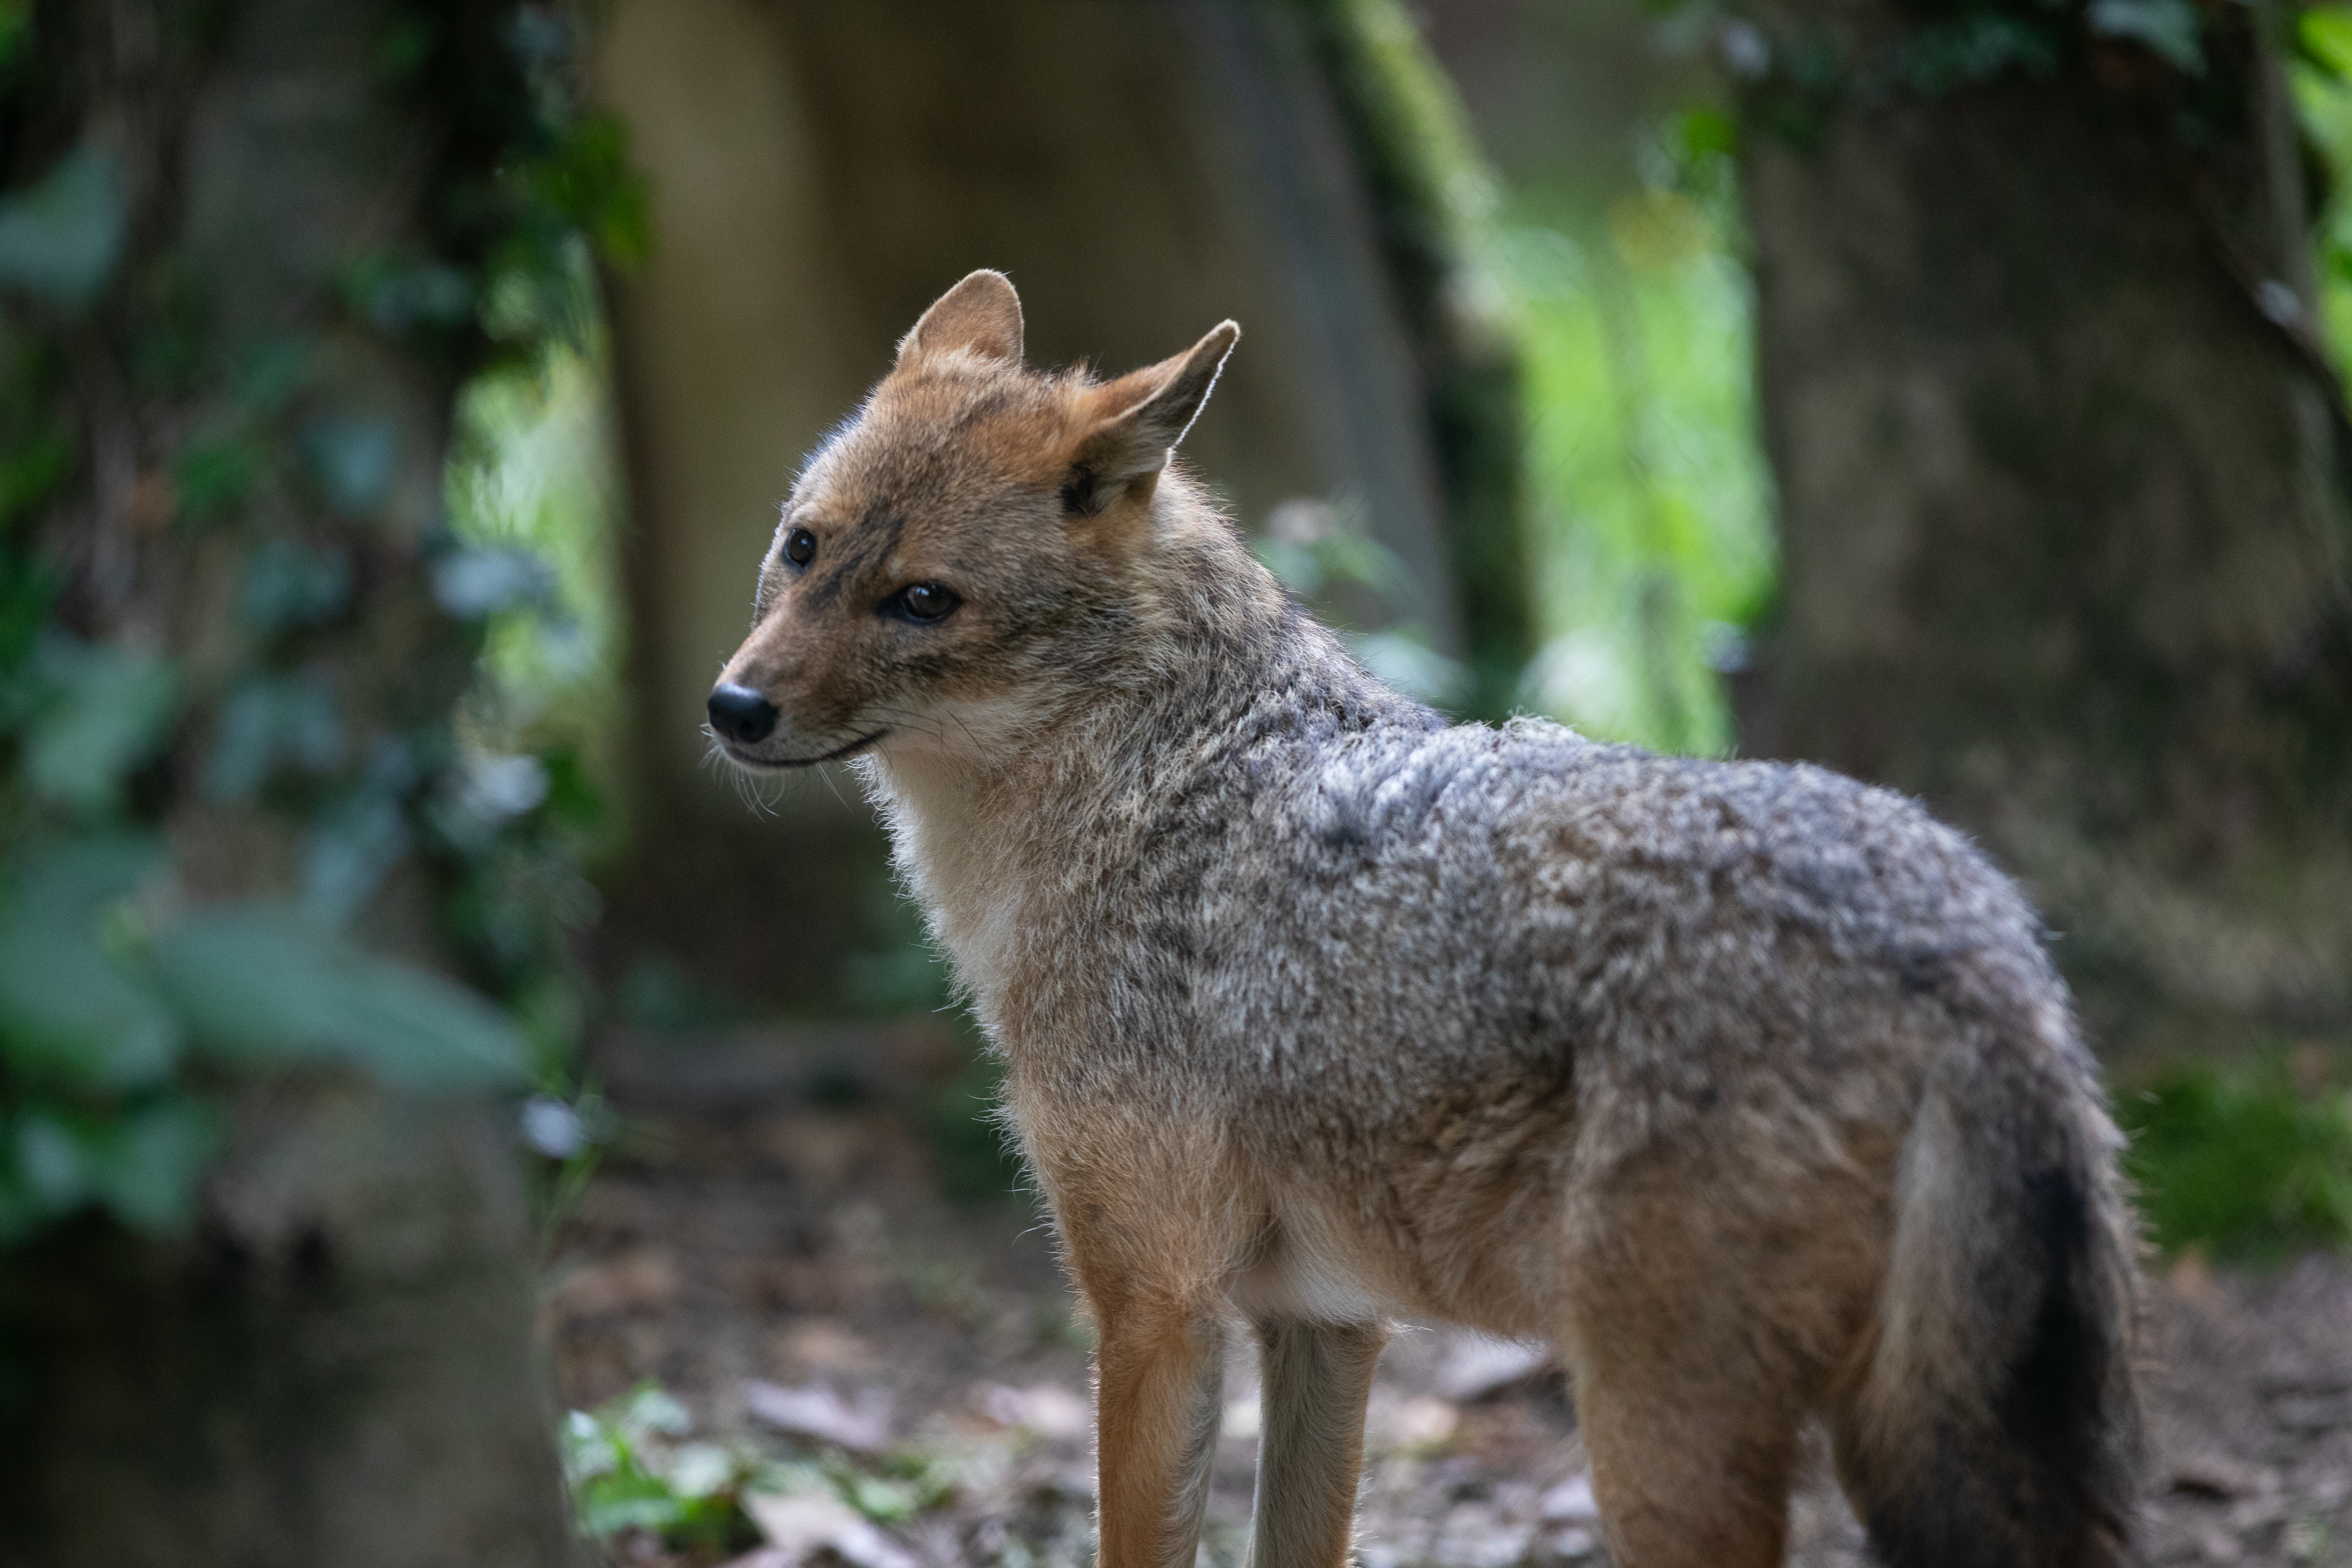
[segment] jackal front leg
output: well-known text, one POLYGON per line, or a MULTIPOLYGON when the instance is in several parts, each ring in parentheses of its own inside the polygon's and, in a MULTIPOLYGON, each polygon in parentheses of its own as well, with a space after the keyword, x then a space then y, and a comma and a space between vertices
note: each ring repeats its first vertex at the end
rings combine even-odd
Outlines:
POLYGON ((1129 1301, 1114 1305, 1097 1300, 1097 1391, 1099 1525, 1098 1568, 1192 1568, 1209 1490, 1209 1476, 1221 1413, 1224 1327, 1222 1315, 1208 1303, 1129 1301))
POLYGON ((1363 1446, 1366 1409, 1373 1372, 1387 1336, 1381 1326, 1261 1322, 1262 1433, 1249 1568, 1342 1568, 1348 1560, 1363 1446))

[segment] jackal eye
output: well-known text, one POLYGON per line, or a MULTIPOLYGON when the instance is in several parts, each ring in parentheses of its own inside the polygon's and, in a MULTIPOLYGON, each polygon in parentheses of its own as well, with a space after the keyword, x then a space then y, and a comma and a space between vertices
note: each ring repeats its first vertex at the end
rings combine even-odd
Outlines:
POLYGON ((787 534, 782 545, 782 555, 793 564, 804 567, 813 558, 816 551, 817 542, 814 533, 804 528, 794 528, 787 534))
POLYGON ((884 608, 909 620, 927 623, 942 619, 958 606, 961 601, 953 591, 938 583, 921 583, 908 586, 885 602, 884 608))

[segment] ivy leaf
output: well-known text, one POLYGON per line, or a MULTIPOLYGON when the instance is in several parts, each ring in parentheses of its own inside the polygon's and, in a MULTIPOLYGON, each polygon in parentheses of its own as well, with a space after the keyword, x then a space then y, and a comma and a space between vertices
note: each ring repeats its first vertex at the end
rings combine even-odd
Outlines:
POLYGON ((318 625, 340 611, 350 597, 353 576, 350 556, 341 550, 314 546, 297 539, 278 535, 264 541, 250 553, 236 597, 238 618, 251 632, 265 637, 290 628, 318 625))
POLYGON ((38 650, 37 678, 47 689, 26 740, 23 777, 37 797, 89 814, 113 806, 125 774, 169 739, 169 724, 177 705, 178 685, 173 665, 161 655, 53 637, 38 650))
POLYGON ((334 923, 348 920, 363 906, 410 847, 412 839, 400 795, 394 789, 363 788, 321 818, 306 846, 302 867, 303 905, 310 913, 334 923))
POLYGON ((256 903, 219 906, 191 916, 158 936, 153 959, 165 993, 186 1021, 200 1048, 231 1066, 265 1066, 312 1060, 347 1061, 394 1087, 431 1091, 488 1088, 520 1080, 524 1058, 520 1036, 503 1014, 479 996, 437 975, 397 961, 365 952, 289 907, 256 903))
POLYGON ((398 433, 386 419, 364 416, 322 416, 307 423, 301 433, 299 445, 320 494, 337 510, 352 517, 368 517, 379 510, 388 497, 395 476, 399 453, 398 433))
POLYGON ((512 606, 551 603, 556 594, 553 571, 540 553, 525 548, 469 546, 445 553, 433 565, 433 590, 436 601, 448 615, 462 620, 478 619, 512 606))
POLYGON ((231 436, 191 442, 181 450, 174 463, 174 489, 180 510, 186 517, 204 518, 228 509, 252 489, 260 479, 264 465, 262 456, 251 443, 231 436))
POLYGON ((411 263, 381 252, 362 258, 350 268, 342 281, 344 294, 356 310, 380 329, 399 333, 417 325, 448 329, 471 321, 477 306, 475 288, 465 273, 445 263, 429 260, 411 263))
POLYGON ((125 1089, 156 1082, 168 1074, 179 1053, 179 1026, 150 985, 101 945, 97 928, 103 907, 129 894, 163 864, 162 845, 150 838, 110 837, 74 840, 24 865, 0 910, 0 1055, 16 1068, 100 1089, 125 1089))
POLYGON ((2095 33, 2137 41, 2183 72, 2200 75, 2204 68, 2199 16, 2192 0, 2093 0, 2085 15, 2095 33))
POLYGON ((235 802, 251 798, 289 763, 315 775, 329 772, 344 759, 347 739, 331 679, 323 669, 314 668, 295 673, 258 675, 239 684, 225 701, 200 780, 201 794, 211 802, 235 802))
POLYGON ((101 1124, 85 1144, 88 1181, 93 1196, 126 1225, 152 1234, 184 1230, 193 1218, 203 1173, 225 1141, 218 1117, 210 1108, 186 1096, 175 1095, 148 1102, 101 1124))
MULTIPOLYGON (((1900 50, 1903 74, 1915 90, 1928 97, 1940 96, 1966 85, 1990 80, 2014 68, 2034 76, 2047 76, 2056 66, 2060 47, 2046 24, 2038 18, 2011 16, 1990 12, 1973 12, 1949 22, 1920 28, 1900 50)), ((2122 5, 2140 4, 2144 0, 2114 0, 2122 5)))
POLYGON ((94 1202, 133 1228, 155 1235, 184 1229, 193 1218, 204 1171, 220 1146, 223 1134, 216 1113, 190 1097, 175 1092, 103 1116, 36 1107, 18 1117, 5 1152, 13 1159, 12 1185, 37 1213, 63 1215, 94 1202))
POLYGON ((85 147, 68 153, 37 184, 0 199, 0 285, 68 309, 88 304, 104 288, 120 257, 127 226, 122 174, 114 158, 100 150, 85 147))
POLYGON ((605 112, 582 116, 561 141, 523 172, 529 190, 540 202, 580 229, 604 258, 625 273, 634 272, 651 251, 652 233, 647 183, 631 161, 627 126, 617 117, 605 112))
POLYGON ((83 1203, 89 1192, 78 1137, 70 1125, 57 1116, 36 1111, 20 1118, 15 1126, 11 1150, 16 1173, 36 1206, 51 1214, 69 1213, 83 1203))
MULTIPOLYGON (((45 428, 23 429, 20 426, 36 422, 19 419, 20 427, 0 453, 0 528, 28 513, 44 500, 69 469, 75 449, 72 430, 53 410, 45 428)), ((19 584, 33 574, 19 567, 15 575, 19 584)))

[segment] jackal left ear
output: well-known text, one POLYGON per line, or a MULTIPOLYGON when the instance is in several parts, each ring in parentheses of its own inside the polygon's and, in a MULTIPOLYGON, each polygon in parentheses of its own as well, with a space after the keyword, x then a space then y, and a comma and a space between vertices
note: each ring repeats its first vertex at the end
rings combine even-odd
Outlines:
POLYGON ((1129 374, 1096 389, 1089 396, 1097 419, 1078 444, 1061 493, 1066 510, 1085 516, 1099 511, 1127 488, 1156 477, 1206 402, 1225 360, 1241 333, 1237 324, 1228 319, 1184 353, 1129 374))
POLYGON ((1024 324, 1017 294, 1007 278, 995 270, 981 269, 972 272, 933 303, 899 343, 896 363, 901 369, 919 358, 959 349, 1018 364, 1024 354, 1024 324))

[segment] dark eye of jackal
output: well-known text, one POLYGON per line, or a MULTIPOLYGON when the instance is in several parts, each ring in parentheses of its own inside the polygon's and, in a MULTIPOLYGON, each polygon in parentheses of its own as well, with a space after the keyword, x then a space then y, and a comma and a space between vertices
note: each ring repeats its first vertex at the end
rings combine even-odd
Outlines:
POLYGON ((805 528, 794 528, 787 535, 783 542, 782 552, 785 560, 796 566, 806 566, 815 554, 817 543, 814 534, 805 528))
POLYGON ((930 623, 943 619, 962 603, 960 596, 943 584, 933 583, 919 583, 903 589, 884 601, 880 610, 919 623, 930 623))

